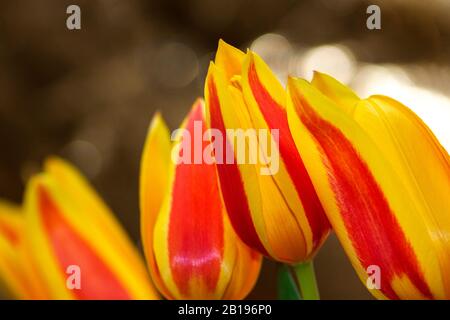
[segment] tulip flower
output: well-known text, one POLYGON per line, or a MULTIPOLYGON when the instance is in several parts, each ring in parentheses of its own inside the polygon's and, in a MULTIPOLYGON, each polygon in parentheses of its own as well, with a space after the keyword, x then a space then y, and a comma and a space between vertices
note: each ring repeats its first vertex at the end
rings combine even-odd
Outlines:
POLYGON ((332 225, 352 264, 363 282, 370 284, 372 276, 379 276, 379 284, 370 288, 370 292, 377 298, 399 299, 450 299, 450 164, 448 155, 428 127, 409 109, 393 99, 383 96, 373 96, 362 100, 348 88, 327 75, 316 73, 311 84, 303 80, 291 78, 288 83, 288 119, 295 143, 332 225), (378 275, 371 272, 368 270, 379 271, 378 275))
POLYGON ((43 278, 52 299, 153 299, 158 297, 150 281, 143 261, 128 237, 105 204, 78 171, 63 160, 52 158, 45 163, 45 171, 33 177, 28 184, 25 197, 26 231, 38 271, 34 276, 43 278))
POLYGON ((142 157, 140 187, 141 225, 142 240, 151 275, 160 292, 168 299, 242 299, 250 292, 258 276, 261 263, 261 256, 242 242, 233 231, 224 206, 214 163, 196 162, 193 154, 189 154, 188 144, 193 146, 200 141, 201 150, 207 150, 208 139, 202 140, 206 130, 203 101, 197 100, 174 138, 175 142, 171 143, 168 129, 160 115, 156 114, 151 122, 142 157), (194 129, 196 125, 200 125, 200 137, 194 129))
POLYGON ((0 283, 3 283, 6 288, 7 294, 14 298, 23 299, 44 299, 48 297, 45 287, 40 282, 41 279, 35 275, 35 264, 32 259, 24 231, 25 225, 25 219, 21 208, 13 204, 4 201, 0 201, 0 283))
MULTIPOLYGON (((263 254, 281 262, 295 264, 311 260, 329 233, 330 226, 299 152, 297 150, 289 130, 285 105, 286 92, 269 68, 259 56, 251 51, 244 53, 220 40, 215 63, 211 62, 205 84, 205 95, 209 126, 220 131, 225 135, 228 130, 271 130, 272 136, 268 140, 274 139, 273 133, 277 130, 279 138, 271 152, 279 157, 278 170, 272 170, 264 160, 253 163, 236 161, 240 156, 237 149, 231 146, 238 144, 229 134, 222 149, 234 152, 235 162, 218 164, 218 171, 224 199, 231 222, 237 233, 246 244, 263 254), (269 169, 270 174, 261 174, 261 168, 269 169)), ((258 152, 264 151, 267 140, 259 138, 256 147, 258 152)), ((246 152, 253 152, 255 147, 248 143, 246 152)))

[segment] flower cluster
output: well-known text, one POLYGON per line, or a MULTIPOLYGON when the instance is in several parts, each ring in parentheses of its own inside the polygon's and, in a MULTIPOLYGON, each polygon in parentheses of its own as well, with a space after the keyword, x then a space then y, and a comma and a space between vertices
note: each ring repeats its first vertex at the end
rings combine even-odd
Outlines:
POLYGON ((51 158, 46 161, 43 172, 31 178, 27 186, 22 207, 0 202, 0 278, 14 297, 28 299, 244 299, 257 281, 263 256, 293 266, 310 263, 333 229, 361 281, 366 284, 369 269, 375 267, 381 274, 378 284, 369 291, 379 299, 450 299, 450 163, 448 154, 429 129, 411 110, 389 97, 377 96, 361 99, 349 88, 327 75, 316 72, 311 82, 290 76, 285 89, 261 58, 252 51, 243 52, 220 40, 215 60, 210 65, 205 81, 204 98, 196 101, 173 140, 160 114, 155 115, 150 125, 141 160, 140 185, 141 238, 147 266, 109 209, 77 170, 61 159, 51 158), (225 150, 227 158, 238 159, 238 144, 251 155, 255 148, 260 157, 254 161, 198 161, 183 147, 187 144, 210 150, 210 160, 225 150), (234 141, 239 138, 229 131, 250 129, 276 131, 278 135, 254 136, 253 141, 234 141), (268 150, 279 157, 275 171, 268 160, 268 150), (195 131, 199 131, 203 139, 195 141, 195 131), (224 139, 214 139, 218 132, 224 139))

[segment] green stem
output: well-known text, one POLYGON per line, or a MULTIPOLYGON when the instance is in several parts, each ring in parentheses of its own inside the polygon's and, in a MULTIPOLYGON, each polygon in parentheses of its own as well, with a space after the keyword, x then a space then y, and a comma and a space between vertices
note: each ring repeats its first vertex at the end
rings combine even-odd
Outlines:
POLYGON ((313 262, 309 261, 304 263, 293 266, 301 292, 302 296, 304 300, 320 300, 314 269, 313 262))
POLYGON ((280 265, 278 272, 277 291, 279 300, 302 300, 300 293, 298 289, 297 282, 290 268, 286 265, 280 265))

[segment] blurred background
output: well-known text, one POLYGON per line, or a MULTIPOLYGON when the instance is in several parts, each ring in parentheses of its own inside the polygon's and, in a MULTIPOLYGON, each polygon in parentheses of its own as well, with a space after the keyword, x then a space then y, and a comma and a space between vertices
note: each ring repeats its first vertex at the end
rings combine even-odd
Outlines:
MULTIPOLYGON (((138 0, 1 0, 0 9, 0 197, 20 203, 28 177, 39 170, 42 161, 47 155, 58 154, 75 163, 91 181, 139 246, 138 176, 140 155, 149 122, 154 112, 159 109, 172 129, 176 128, 197 97, 203 95, 203 83, 209 61, 213 58, 219 37, 242 49, 251 48, 262 56, 284 83, 288 74, 310 78, 314 69, 328 73, 352 87, 363 96, 378 93, 390 95, 411 107, 429 125, 446 148, 450 149, 450 131, 447 127, 450 121, 450 0, 416 0, 362 1, 356 0, 258 0, 194 0, 190 1, 138 0), (81 7, 81 30, 71 31, 66 28, 66 7, 74 3, 81 7), (366 9, 372 3, 381 7, 381 30, 368 30, 366 26, 366 9)), ((332 235, 316 259, 317 276, 322 299, 371 299, 370 295, 356 276, 336 239, 332 235)), ((276 263, 266 262, 260 280, 249 298, 262 299, 276 298, 276 263)))

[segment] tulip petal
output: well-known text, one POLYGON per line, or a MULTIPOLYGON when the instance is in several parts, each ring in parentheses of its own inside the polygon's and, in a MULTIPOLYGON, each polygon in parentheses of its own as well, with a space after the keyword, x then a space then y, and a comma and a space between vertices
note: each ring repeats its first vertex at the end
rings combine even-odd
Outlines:
POLYGON ((244 250, 240 250, 236 262, 237 266, 234 267, 230 283, 222 299, 227 300, 240 300, 245 298, 251 291, 257 282, 260 272, 262 261, 262 256, 257 252, 246 247, 244 250))
MULTIPOLYGON (((390 163, 402 181, 409 194, 409 198, 419 210, 433 239, 433 245, 439 258, 440 270, 450 270, 450 257, 447 253, 449 249, 450 241, 446 235, 450 232, 450 220, 447 215, 450 210, 450 168, 448 154, 427 126, 409 109, 393 99, 383 96, 373 96, 365 100, 360 100, 351 90, 328 75, 316 73, 313 80, 313 85, 344 109, 364 130, 375 143, 384 156, 390 163)), ((440 283, 444 283, 444 292, 440 291, 437 295, 450 297, 450 279, 444 276, 440 277, 438 272, 429 272, 428 279, 434 279, 436 285, 429 285, 435 289, 440 283)), ((426 252, 417 255, 427 257, 430 252, 429 248, 425 248, 426 252)), ((420 264, 428 263, 427 259, 420 264)))
POLYGON ((23 221, 20 208, 6 202, 0 201, 0 274, 1 282, 4 283, 11 294, 18 298, 28 298, 30 296, 26 281, 27 280, 20 259, 18 252, 18 248, 22 242, 23 233, 22 235, 23 221))
MULTIPOLYGON (((301 230, 304 236, 296 235, 296 239, 303 237, 306 244, 306 249, 299 246, 301 241, 295 241, 297 248, 293 246, 289 250, 292 262, 304 260, 313 255, 329 233, 330 226, 303 162, 297 150, 289 129, 285 105, 286 94, 281 85, 262 59, 250 50, 243 64, 242 79, 242 85, 244 97, 255 128, 262 129, 279 130, 279 148, 280 162, 279 171, 272 176, 276 185, 288 206, 288 210, 280 210, 280 215, 274 221, 283 221, 284 212, 289 212, 297 225, 294 229, 301 230)), ((293 234, 299 232, 284 230, 283 234, 293 234)), ((280 242, 285 244, 290 242, 285 240, 280 242)), ((287 222, 284 226, 289 226, 287 222)))
POLYGON ((363 129, 334 103, 305 81, 289 79, 288 90, 288 105, 289 123, 296 145, 304 160, 323 205, 337 235, 362 281, 366 282, 367 276, 366 271, 369 266, 376 265, 381 269, 381 290, 372 290, 374 296, 392 298, 432 298, 434 294, 439 295, 439 292, 431 292, 429 282, 437 282, 431 278, 432 271, 439 274, 438 263, 434 254, 423 255, 426 249, 433 248, 428 228, 424 227, 424 217, 404 193, 408 191, 388 160, 384 158, 376 145, 363 129), (424 272, 425 265, 428 271, 424 272))
POLYGON ((230 219, 237 233, 245 243, 262 253, 280 260, 292 262, 305 256, 305 251, 304 241, 298 241, 304 237, 301 228, 299 228, 295 219, 285 213, 290 210, 273 180, 273 176, 260 174, 262 169, 269 169, 260 160, 252 163, 250 154, 258 152, 259 146, 258 137, 243 99, 242 93, 232 85, 227 85, 223 72, 213 64, 211 64, 206 87, 207 106, 211 121, 211 127, 220 131, 227 137, 223 147, 226 151, 226 155, 235 155, 231 162, 219 163, 218 168, 222 190, 230 219), (248 133, 248 141, 243 146, 239 144, 239 131, 244 137, 248 133), (241 160, 242 154, 249 155, 245 162, 241 160), (249 142, 254 136, 253 143, 249 142))
MULTIPOLYGON (((393 99, 382 96, 373 96, 363 101, 357 106, 353 117, 364 129, 381 150, 384 157, 388 159, 412 195, 412 200, 418 202, 416 206, 421 206, 421 210, 427 215, 427 221, 432 221, 434 216, 438 222, 447 224, 436 229, 444 233, 450 231, 450 220, 447 215, 450 210, 450 166, 448 154, 425 124, 409 109, 393 99)), ((447 237, 441 235, 441 241, 447 237)))
MULTIPOLYGON (((161 277, 171 293, 170 298, 181 299, 209 299, 222 297, 230 278, 235 261, 236 251, 234 247, 230 245, 230 231, 224 223, 225 213, 221 198, 215 166, 204 162, 195 163, 195 153, 184 155, 186 145, 195 145, 197 139, 202 138, 206 128, 203 112, 203 102, 197 101, 178 132, 172 155, 176 155, 175 163, 170 167, 169 178, 169 191, 166 196, 156 222, 154 237, 154 253, 161 277), (180 158, 184 158, 187 162, 182 162, 180 158)), ((208 141, 202 140, 201 150, 205 150, 208 141)))
MULTIPOLYGON (((403 182, 410 200, 419 211, 422 219, 426 223, 420 227, 426 227, 432 240, 432 246, 438 258, 441 272, 437 274, 434 269, 423 268, 428 275, 428 279, 435 279, 430 287, 437 288, 443 282, 445 292, 439 291, 436 295, 450 297, 450 280, 443 271, 450 270, 450 240, 448 236, 450 232, 450 167, 448 154, 425 124, 409 109, 393 99, 382 96, 373 96, 368 99, 360 102, 356 107, 353 117, 363 128, 376 144, 403 182)), ((416 253, 424 266, 430 262, 427 256, 431 253, 428 246, 423 253, 416 253)))
POLYGON ((215 65, 219 68, 223 70, 225 76, 227 81, 229 81, 235 76, 241 74, 242 66, 243 61, 245 57, 244 53, 238 49, 228 44, 220 38, 219 42, 218 47, 216 54, 215 61, 215 65))
POLYGON ((5 201, 0 201, 0 235, 6 241, 12 245, 17 245, 21 240, 22 235, 21 233, 23 225, 23 220, 22 213, 20 207, 5 201))
POLYGON ((47 172, 32 178, 27 188, 26 199, 27 225, 33 251, 40 253, 36 257, 40 273, 47 279, 53 297, 59 299, 68 299, 72 298, 85 299, 144 299, 155 298, 156 294, 152 288, 146 275, 144 266, 125 234, 116 223, 110 212, 75 169, 61 160, 53 159, 46 163, 47 172), (66 273, 69 266, 78 266, 80 272, 81 288, 68 289, 68 283, 70 273, 66 273))
POLYGON ((94 297, 99 297, 104 295, 108 298, 122 299, 130 297, 124 289, 118 282, 107 266, 98 259, 90 246, 77 235, 73 231, 61 215, 60 210, 51 198, 44 186, 37 185, 36 190, 37 206, 44 224, 45 231, 48 235, 51 247, 54 252, 60 268, 59 273, 62 275, 70 265, 77 265, 83 273, 82 289, 74 292, 75 297, 82 299, 86 299, 94 297), (95 280, 88 275, 95 272, 96 276, 95 280), (102 286, 96 286, 98 282, 102 286), (75 253, 75 258, 72 254, 75 253))
POLYGON ((141 160, 140 179, 140 193, 141 233, 142 241, 146 258, 152 278, 159 291, 167 297, 170 294, 161 279, 154 255, 153 250, 154 227, 166 193, 168 190, 168 178, 170 167, 170 160, 171 144, 169 131, 161 115, 158 112, 152 119, 148 132, 141 160))
POLYGON ((360 101, 359 97, 349 88, 328 75, 314 70, 314 75, 311 84, 322 92, 326 96, 335 102, 342 110, 350 115, 352 115, 355 109, 356 104, 360 101))
MULTIPOLYGON (((250 248, 236 236, 237 253, 235 266, 232 272, 231 280, 224 295, 223 299, 229 299, 233 300, 245 298, 253 288, 259 276, 262 262, 262 256, 256 251, 250 248)), ((231 224, 230 223, 227 218, 227 224, 231 224)))
POLYGON ((0 200, 0 276, 15 297, 21 299, 48 299, 49 295, 48 291, 42 278, 38 276, 36 266, 27 236, 25 232, 25 221, 22 208, 11 203, 0 200))
POLYGON ((0 292, 5 291, 3 290, 6 286, 6 294, 19 299, 27 298, 27 292, 26 285, 24 282, 24 278, 20 268, 20 264, 19 262, 13 246, 3 237, 0 236, 0 292))
MULTIPOLYGON (((145 285, 148 276, 140 255, 134 246, 130 242, 128 236, 109 208, 100 197, 85 178, 72 166, 68 162, 56 157, 50 157, 45 161, 44 168, 47 173, 56 181, 58 189, 63 192, 67 198, 77 199, 77 205, 82 213, 77 213, 80 217, 83 213, 87 213, 84 218, 89 220, 96 226, 101 226, 97 231, 102 234, 102 239, 115 239, 115 251, 135 268, 134 272, 136 276, 142 278, 145 285)), ((142 290, 137 287, 136 290, 142 290)), ((146 291, 146 288, 141 291, 146 291)))
POLYGON ((223 196, 231 222, 235 230, 240 237, 246 244, 260 252, 267 254, 266 248, 261 241, 264 241, 265 226, 260 223, 253 224, 253 216, 261 215, 261 198, 258 183, 258 179, 255 166, 240 165, 235 161, 234 150, 226 133, 226 128, 233 128, 245 130, 250 127, 248 116, 245 115, 245 106, 234 109, 228 109, 223 106, 233 104, 232 97, 228 91, 225 77, 221 70, 211 62, 205 84, 205 93, 207 116, 209 122, 209 127, 220 131, 224 137, 227 137, 222 145, 222 161, 217 166, 223 196), (230 154, 233 155, 232 161, 225 161, 230 154), (239 111, 234 114, 234 110, 239 111))

